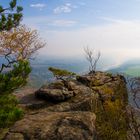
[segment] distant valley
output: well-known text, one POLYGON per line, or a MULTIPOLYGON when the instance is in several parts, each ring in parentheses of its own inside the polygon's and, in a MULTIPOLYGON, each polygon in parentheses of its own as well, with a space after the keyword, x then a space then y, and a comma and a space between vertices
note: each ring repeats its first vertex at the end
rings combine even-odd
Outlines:
POLYGON ((132 60, 128 61, 124 63, 116 68, 110 69, 109 72, 116 73, 120 73, 124 74, 128 76, 135 77, 139 77, 140 75, 140 60, 132 60))
MULTIPOLYGON (((88 72, 88 63, 85 62, 87 61, 78 60, 80 61, 66 60, 50 60, 46 61, 33 61, 32 64, 32 71, 30 75, 29 81, 27 86, 36 87, 38 88, 47 82, 50 82, 54 80, 52 73, 48 71, 48 67, 55 67, 63 69, 66 69, 70 71, 74 72, 78 74, 83 74, 87 72, 88 72)), ((115 74, 117 73, 121 73, 130 76, 135 77, 140 76, 140 60, 130 60, 115 68, 110 68, 106 70, 104 70, 115 74)), ((104 66, 100 64, 99 63, 98 69, 102 71, 104 68, 104 66)))

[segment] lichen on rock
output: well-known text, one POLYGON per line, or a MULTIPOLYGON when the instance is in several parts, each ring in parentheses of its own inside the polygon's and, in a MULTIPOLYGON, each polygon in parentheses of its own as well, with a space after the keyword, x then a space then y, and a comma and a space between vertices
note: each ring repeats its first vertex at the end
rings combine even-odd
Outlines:
POLYGON ((40 106, 34 108, 34 103, 26 106, 25 108, 26 114, 23 119, 15 123, 14 127, 11 127, 4 140, 10 140, 10 136, 12 138, 20 137, 21 140, 23 139, 42 140, 40 139, 55 140, 110 140, 126 140, 127 136, 127 121, 125 108, 127 104, 127 94, 125 82, 123 78, 118 75, 114 76, 104 72, 97 72, 93 75, 89 75, 79 76, 75 79, 65 80, 58 80, 53 83, 44 85, 40 89, 35 92, 35 96, 38 101, 43 100, 44 107, 40 106))

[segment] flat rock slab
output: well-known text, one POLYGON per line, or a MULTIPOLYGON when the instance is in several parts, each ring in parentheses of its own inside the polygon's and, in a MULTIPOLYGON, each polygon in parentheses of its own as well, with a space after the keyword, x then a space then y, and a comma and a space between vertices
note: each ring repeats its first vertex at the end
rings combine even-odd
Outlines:
POLYGON ((35 97, 34 92, 37 90, 34 88, 24 88, 19 90, 18 90, 14 93, 13 93, 17 98, 19 102, 19 106, 23 108, 38 109, 45 107, 47 107, 53 104, 44 100, 39 99, 35 97))
POLYGON ((36 114, 28 115, 25 116, 24 119, 21 120, 15 123, 15 124, 9 131, 4 139, 5 140, 94 140, 94 138, 96 138, 95 124, 95 120, 96 118, 94 113, 88 112, 78 112, 74 111, 76 112, 44 112, 36 114))

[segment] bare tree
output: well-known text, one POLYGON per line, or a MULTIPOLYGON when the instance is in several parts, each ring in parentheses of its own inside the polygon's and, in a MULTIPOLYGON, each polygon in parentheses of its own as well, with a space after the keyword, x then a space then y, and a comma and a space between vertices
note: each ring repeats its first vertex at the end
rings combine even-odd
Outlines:
POLYGON ((87 60, 89 63, 89 72, 92 74, 94 74, 96 70, 98 61, 99 61, 101 54, 99 51, 97 54, 93 54, 95 53, 88 47, 86 47, 85 49, 84 47, 85 56, 87 60))

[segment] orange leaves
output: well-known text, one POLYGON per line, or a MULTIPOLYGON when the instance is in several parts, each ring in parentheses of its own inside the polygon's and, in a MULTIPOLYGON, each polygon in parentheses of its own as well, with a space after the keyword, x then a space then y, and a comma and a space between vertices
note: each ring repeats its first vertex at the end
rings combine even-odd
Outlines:
POLYGON ((4 55, 8 53, 11 53, 12 56, 17 59, 28 59, 39 49, 45 46, 45 43, 41 41, 36 30, 30 30, 32 29, 25 27, 27 26, 19 26, 18 28, 14 28, 10 31, 6 31, 0 32, 0 55, 4 55))
POLYGON ((19 27, 11 29, 10 31, 4 31, 0 32, 0 56, 2 59, 2 61, 4 57, 5 61, 3 61, 3 63, 0 69, 0 73, 5 69, 8 67, 8 68, 12 68, 15 63, 19 64, 18 63, 23 60, 27 60, 31 58, 34 53, 39 49, 45 46, 45 42, 41 41, 36 30, 30 30, 32 29, 25 27, 27 26, 19 26, 19 27))

